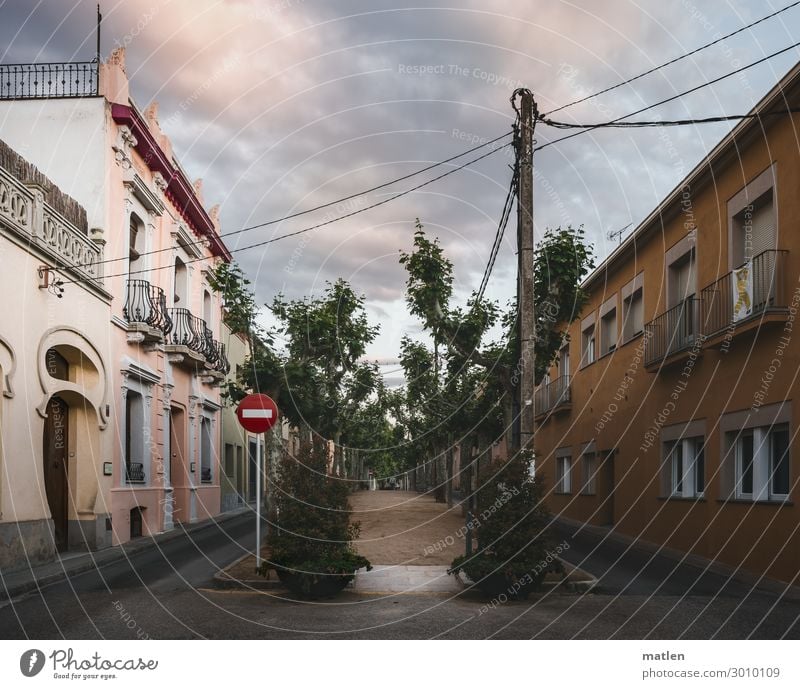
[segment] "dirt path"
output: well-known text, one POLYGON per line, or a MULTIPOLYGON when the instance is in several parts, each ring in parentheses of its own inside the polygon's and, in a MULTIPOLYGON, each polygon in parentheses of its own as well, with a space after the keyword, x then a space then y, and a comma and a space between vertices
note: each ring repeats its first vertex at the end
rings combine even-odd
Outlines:
POLYGON ((350 500, 353 511, 352 520, 361 522, 361 534, 356 546, 358 552, 368 558, 373 565, 449 565, 455 557, 464 553, 464 541, 461 535, 465 521, 458 506, 448 509, 446 504, 436 503, 432 496, 402 491, 360 491, 351 495, 350 500))

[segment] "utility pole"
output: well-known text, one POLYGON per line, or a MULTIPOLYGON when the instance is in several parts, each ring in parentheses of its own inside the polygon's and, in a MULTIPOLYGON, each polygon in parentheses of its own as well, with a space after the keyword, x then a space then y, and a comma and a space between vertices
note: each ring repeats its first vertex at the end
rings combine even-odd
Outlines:
POLYGON ((533 288, 534 284, 533 268, 534 260, 533 201, 533 135, 535 119, 538 114, 537 107, 530 90, 522 88, 514 91, 511 101, 518 115, 516 147, 518 177, 517 190, 518 300, 518 366, 515 374, 517 378, 518 412, 515 416, 518 430, 515 434, 514 452, 532 449, 534 425, 534 392, 535 380, 534 355, 535 329, 533 288), (521 102, 517 108, 517 99, 521 102))

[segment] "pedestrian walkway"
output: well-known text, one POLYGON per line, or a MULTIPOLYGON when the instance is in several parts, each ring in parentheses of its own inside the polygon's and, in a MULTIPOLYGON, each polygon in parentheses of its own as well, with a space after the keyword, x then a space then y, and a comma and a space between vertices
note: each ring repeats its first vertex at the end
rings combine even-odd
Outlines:
POLYGON ((380 594, 385 593, 407 593, 411 594, 426 593, 447 593, 456 594, 463 591, 463 587, 455 577, 448 574, 448 567, 444 565, 423 565, 419 566, 405 565, 377 565, 369 572, 362 570, 357 574, 353 588, 358 593, 380 594))
POLYGON ((405 491, 361 491, 351 495, 352 521, 361 523, 360 537, 356 543, 356 549, 374 564, 387 565, 449 565, 454 558, 464 553, 464 541, 463 534, 465 521, 459 505, 449 509, 446 504, 436 503, 432 495, 405 491))
POLYGON ((360 537, 355 545, 358 552, 368 558, 373 566, 372 572, 360 571, 353 584, 357 593, 458 593, 462 588, 455 578, 446 573, 453 559, 464 553, 464 518, 458 505, 452 508, 435 501, 432 495, 401 491, 362 491, 351 495, 352 520, 361 524, 360 537))

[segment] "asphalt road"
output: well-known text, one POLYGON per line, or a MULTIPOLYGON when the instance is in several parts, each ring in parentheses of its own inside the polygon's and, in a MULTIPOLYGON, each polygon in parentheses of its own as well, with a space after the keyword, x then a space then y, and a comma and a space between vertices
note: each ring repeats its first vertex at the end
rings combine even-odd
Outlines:
POLYGON ((0 606, 0 639, 187 638, 371 638, 394 639, 425 638, 628 638, 632 639, 719 638, 800 638, 800 605, 713 575, 661 558, 648 562, 648 557, 607 543, 597 548, 596 538, 564 534, 571 546, 565 555, 600 578, 599 594, 544 594, 525 601, 494 604, 471 592, 452 599, 438 595, 369 596, 346 593, 328 601, 302 602, 277 591, 218 591, 211 588, 212 575, 221 566, 242 555, 254 536, 251 516, 166 543, 162 550, 151 549, 97 571, 88 572, 0 606))

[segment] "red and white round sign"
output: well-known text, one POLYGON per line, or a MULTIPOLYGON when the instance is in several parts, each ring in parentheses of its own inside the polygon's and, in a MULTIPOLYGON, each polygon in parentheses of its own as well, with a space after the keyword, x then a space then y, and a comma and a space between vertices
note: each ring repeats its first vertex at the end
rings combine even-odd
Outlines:
POLYGON ((239 404, 236 410, 236 414, 240 424, 248 431, 254 433, 263 433, 270 429, 277 422, 278 416, 278 409, 276 404, 269 396, 262 394, 250 394, 243 399, 239 404))

